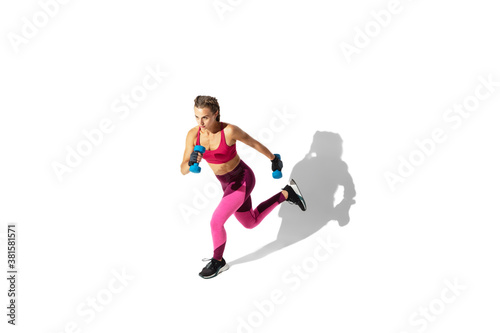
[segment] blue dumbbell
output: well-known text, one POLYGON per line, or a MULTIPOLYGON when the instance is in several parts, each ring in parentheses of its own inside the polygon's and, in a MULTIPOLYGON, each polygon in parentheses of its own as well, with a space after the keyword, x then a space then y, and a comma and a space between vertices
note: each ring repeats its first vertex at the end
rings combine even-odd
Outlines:
MULTIPOLYGON (((282 172, 280 170, 277 170, 273 171, 272 175, 274 179, 278 179, 282 178, 282 172)), ((279 154, 275 154, 275 155, 278 159, 282 159, 281 158, 279 154)))
MULTIPOLYGON (((194 163, 194 164, 190 166, 189 171, 195 173, 200 173, 201 169, 199 166, 199 163, 194 163)), ((194 149, 195 152, 199 152, 204 155, 205 149, 206 148, 200 145, 196 145, 194 149)))

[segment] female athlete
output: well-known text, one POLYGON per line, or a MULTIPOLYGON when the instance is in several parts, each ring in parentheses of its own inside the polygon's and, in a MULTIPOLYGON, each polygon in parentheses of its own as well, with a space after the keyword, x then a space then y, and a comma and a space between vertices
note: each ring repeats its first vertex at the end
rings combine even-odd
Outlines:
POLYGON ((293 179, 282 190, 252 209, 251 193, 255 184, 255 175, 248 165, 241 160, 236 151, 236 142, 240 141, 256 150, 268 158, 271 162, 273 171, 282 169, 283 164, 280 158, 271 153, 266 147, 235 125, 221 122, 219 105, 216 98, 209 96, 197 96, 194 101, 194 113, 198 126, 193 127, 187 134, 185 151, 181 165, 181 172, 184 176, 189 173, 191 165, 205 159, 221 184, 223 191, 223 196, 212 216, 210 223, 214 250, 213 256, 199 274, 204 279, 212 278, 229 268, 223 257, 227 237, 224 225, 228 218, 232 215, 246 228, 254 228, 275 208, 284 201, 297 205, 304 211, 306 210, 306 203, 297 185, 293 179), (200 145, 206 148, 204 154, 194 151, 195 145, 200 145))

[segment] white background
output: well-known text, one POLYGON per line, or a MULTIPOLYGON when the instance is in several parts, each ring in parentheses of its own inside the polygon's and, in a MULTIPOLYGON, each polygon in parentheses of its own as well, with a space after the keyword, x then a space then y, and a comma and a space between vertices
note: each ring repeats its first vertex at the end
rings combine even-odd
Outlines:
MULTIPOLYGON (((374 20, 369 12, 386 9, 390 1, 232 1, 231 9, 220 16, 211 1, 71 1, 61 5, 49 22, 16 48, 11 41, 13 35, 22 36, 23 26, 42 10, 39 2, 23 0, 1 4, 0 121, 0 238, 2 269, 6 273, 6 225, 16 221, 18 230, 18 325, 14 328, 6 323, 7 281, 1 282, 2 332, 182 332, 451 332, 492 331, 499 330, 498 222, 498 134, 500 86, 455 129, 442 119, 447 109, 473 95, 481 76, 500 82, 498 33, 500 25, 493 1, 400 1, 399 12, 348 61, 339 47, 343 41, 353 45, 358 31, 374 20), (285 164, 283 180, 273 180, 268 160, 261 155, 246 159, 256 174, 257 184, 252 195, 255 205, 283 187, 294 165, 308 153, 315 131, 337 132, 343 139, 343 156, 356 185, 357 194, 349 225, 341 227, 333 220, 315 235, 264 258, 232 267, 215 279, 203 280, 197 274, 205 264, 201 259, 212 255, 209 219, 220 197, 212 195, 194 215, 182 215, 181 207, 195 207, 195 193, 217 182, 204 161, 201 174, 180 175, 179 169, 187 131, 196 125, 193 115, 193 98, 204 94, 218 97, 223 121, 237 124, 257 139, 279 111, 295 115, 266 144, 271 151, 281 154, 285 164), (447 139, 392 191, 383 174, 397 171, 400 156, 407 159, 417 148, 415 140, 429 139, 435 127, 446 131, 447 139), (59 180, 53 168, 53 162, 65 163, 68 146, 74 148, 85 138, 81 131, 95 129, 107 117, 115 126, 82 162, 59 180), (113 111, 113 102, 142 83, 149 66, 169 74, 124 120, 113 111), (296 289, 282 277, 312 257, 319 240, 332 238, 341 245, 324 261, 318 263, 296 289), (439 313, 424 326, 409 322, 417 310, 431 306, 439 313), (440 300, 448 282, 456 281, 467 288, 446 305, 440 300), (106 302, 91 319, 76 312, 95 296, 106 302), (109 300, 108 285, 122 270, 132 279, 109 300), (281 303, 269 307, 272 292, 282 292, 281 303), (263 311, 255 303, 268 305, 263 311), (254 324, 243 329, 242 322, 254 324)), ((281 221, 275 209, 257 229, 246 230, 232 217, 226 224, 228 240, 224 257, 231 262, 274 240, 281 221)))

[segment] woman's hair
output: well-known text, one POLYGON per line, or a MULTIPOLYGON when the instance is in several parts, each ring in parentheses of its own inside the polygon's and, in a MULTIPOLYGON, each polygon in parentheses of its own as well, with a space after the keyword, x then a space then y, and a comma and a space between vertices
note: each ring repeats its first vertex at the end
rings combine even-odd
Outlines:
POLYGON ((198 108, 203 108, 207 107, 211 109, 212 114, 215 114, 218 110, 219 112, 219 113, 216 118, 216 121, 220 121, 220 111, 219 105, 217 100, 215 97, 207 96, 197 96, 194 100, 195 105, 194 106, 198 108))

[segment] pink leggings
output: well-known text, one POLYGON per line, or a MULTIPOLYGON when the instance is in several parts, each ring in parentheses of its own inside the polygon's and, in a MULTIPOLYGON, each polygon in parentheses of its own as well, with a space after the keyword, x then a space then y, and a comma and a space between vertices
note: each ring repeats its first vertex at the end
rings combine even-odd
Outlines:
POLYGON ((241 159, 239 165, 230 172, 223 175, 215 175, 221 183, 224 193, 221 201, 213 213, 211 221, 211 228, 214 250, 213 258, 218 260, 222 259, 227 237, 224 224, 233 213, 237 220, 246 228, 250 229, 255 227, 276 207, 286 199, 281 191, 265 201, 258 205, 256 209, 252 209, 251 193, 255 184, 255 177, 253 171, 241 159))

